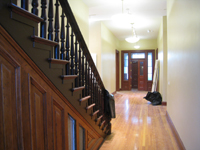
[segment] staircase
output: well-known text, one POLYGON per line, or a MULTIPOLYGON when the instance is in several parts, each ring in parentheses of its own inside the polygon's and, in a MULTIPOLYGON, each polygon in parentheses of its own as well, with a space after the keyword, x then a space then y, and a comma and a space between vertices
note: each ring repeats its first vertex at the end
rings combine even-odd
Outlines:
MULTIPOLYGON (((67 100, 71 105, 100 136, 104 139, 111 131, 110 118, 104 114, 104 92, 105 88, 96 67, 95 66, 89 51, 67 0, 32 0, 32 4, 28 4, 28 0, 21 0, 18 5, 16 0, 11 1, 9 0, 0 1, 0 24, 30 58, 40 70, 51 82, 57 89, 67 100), (31 12, 27 11, 31 9, 31 12), (42 14, 39 17, 38 14, 42 14)), ((97 149, 97 147, 94 143, 90 146, 88 144, 86 149, 97 149)), ((92 143, 93 136, 91 134, 90 138, 86 139, 92 143)), ((96 142, 97 144, 100 140, 100 138, 96 142)))

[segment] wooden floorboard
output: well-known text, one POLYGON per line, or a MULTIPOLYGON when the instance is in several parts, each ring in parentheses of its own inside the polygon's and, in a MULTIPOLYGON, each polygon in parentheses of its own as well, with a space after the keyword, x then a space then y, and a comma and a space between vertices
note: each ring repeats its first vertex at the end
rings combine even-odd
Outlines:
POLYGON ((107 136, 103 144, 99 150, 179 150, 178 144, 173 134, 166 116, 166 106, 152 106, 150 102, 149 102, 142 98, 148 93, 143 91, 131 90, 133 91, 120 91, 115 94, 116 118, 111 120, 112 126, 112 130, 111 135, 107 136))

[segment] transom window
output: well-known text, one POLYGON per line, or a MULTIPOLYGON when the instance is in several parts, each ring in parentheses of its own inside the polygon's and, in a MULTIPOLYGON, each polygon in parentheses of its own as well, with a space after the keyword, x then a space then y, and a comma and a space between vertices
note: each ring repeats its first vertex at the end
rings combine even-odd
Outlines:
POLYGON ((132 59, 144 59, 145 57, 145 53, 132 53, 131 56, 132 59))

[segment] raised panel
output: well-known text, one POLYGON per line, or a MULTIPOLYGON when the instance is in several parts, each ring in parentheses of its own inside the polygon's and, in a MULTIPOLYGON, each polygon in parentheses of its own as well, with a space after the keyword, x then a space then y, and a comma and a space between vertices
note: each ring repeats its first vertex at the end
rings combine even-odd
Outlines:
POLYGON ((93 147, 95 143, 98 139, 98 136, 91 131, 89 129, 87 132, 87 148, 90 149, 91 149, 92 145, 93 147))
POLYGON ((15 65, 16 64, 12 64, 0 55, 0 105, 0 150, 9 149, 16 150, 19 145, 18 141, 19 142, 21 142, 21 140, 19 137, 19 132, 21 132, 18 127, 19 127, 17 120, 18 118, 20 122, 20 120, 17 116, 18 114, 17 109, 18 105, 17 100, 18 102, 17 93, 15 93, 19 91, 18 86, 18 70, 15 65))
POLYGON ((30 98, 30 108, 31 134, 32 149, 42 150, 46 149, 45 142, 46 142, 45 138, 46 121, 45 123, 46 117, 45 111, 46 99, 46 93, 44 89, 32 78, 30 78, 30 88, 29 92, 30 98))
POLYGON ((64 108, 54 100, 53 101, 53 126, 54 142, 54 150, 64 150, 65 148, 65 143, 64 145, 65 139, 65 134, 64 130, 65 132, 64 117, 64 108))

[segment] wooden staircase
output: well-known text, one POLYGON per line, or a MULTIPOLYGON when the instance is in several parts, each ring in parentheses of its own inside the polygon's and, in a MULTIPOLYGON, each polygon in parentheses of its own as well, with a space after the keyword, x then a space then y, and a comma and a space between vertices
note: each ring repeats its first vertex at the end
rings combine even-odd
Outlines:
MULTIPOLYGON (((21 0, 21 7, 18 6, 15 0, 10 3, 10 0, 6 0, 0 4, 0 24, 31 59, 50 81, 67 100, 70 104, 89 124, 101 137, 92 144, 87 144, 86 149, 97 149, 100 144, 103 140, 101 139, 107 137, 105 136, 111 132, 110 118, 104 114, 104 90, 105 88, 98 72, 95 66, 89 51, 74 17, 70 7, 66 0, 49 0, 48 2, 45 0, 41 0, 41 9, 38 8, 39 3, 37 0, 33 0, 32 5, 31 12, 28 11, 28 0, 21 0), (38 17, 38 12, 41 12, 41 17, 38 17), (38 29, 40 32, 40 36, 38 36, 38 29), (46 12, 48 7, 48 15, 46 12), (58 16, 60 12, 61 16, 58 16)), ((91 139, 94 138, 91 134, 91 139)), ((90 135, 88 130, 88 136, 90 135)))

